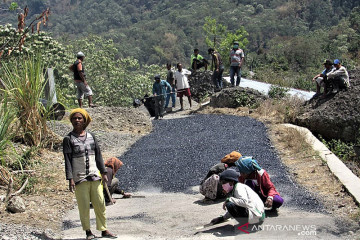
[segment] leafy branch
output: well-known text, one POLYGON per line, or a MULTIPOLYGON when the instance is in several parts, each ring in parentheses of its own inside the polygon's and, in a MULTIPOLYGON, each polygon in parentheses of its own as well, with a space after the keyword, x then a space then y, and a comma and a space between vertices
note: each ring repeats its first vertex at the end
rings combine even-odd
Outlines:
POLYGON ((29 8, 26 6, 23 11, 23 13, 18 14, 18 33, 20 33, 20 36, 14 34, 13 37, 8 39, 0 48, 0 61, 2 56, 6 54, 9 56, 14 49, 17 48, 21 51, 23 46, 26 39, 26 37, 30 30, 31 28, 31 32, 34 33, 35 23, 37 20, 38 22, 36 23, 37 33, 41 32, 40 31, 40 27, 42 23, 45 26, 48 20, 48 16, 50 15, 50 9, 48 8, 45 10, 28 25, 26 26, 25 22, 27 15, 28 17, 29 8), (13 46, 10 46, 7 53, 4 53, 6 48, 9 44, 12 41, 17 43, 13 46), (17 40, 15 39, 18 38, 17 40))

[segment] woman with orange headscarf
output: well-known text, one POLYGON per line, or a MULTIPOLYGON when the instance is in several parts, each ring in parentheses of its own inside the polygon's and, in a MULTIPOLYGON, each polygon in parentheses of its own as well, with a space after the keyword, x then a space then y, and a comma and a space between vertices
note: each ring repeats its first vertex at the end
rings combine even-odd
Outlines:
MULTIPOLYGON (((131 194, 129 193, 124 192, 124 190, 120 190, 118 189, 119 181, 115 176, 119 168, 123 166, 123 162, 119 159, 115 157, 113 157, 106 160, 105 163, 106 168, 107 172, 107 176, 109 180, 107 183, 108 188, 111 195, 114 193, 119 193, 124 196, 123 197, 123 198, 127 198, 131 197, 131 194)), ((104 188, 104 193, 106 205, 107 205, 111 202, 107 193, 104 188)), ((112 199, 113 203, 116 203, 115 199, 112 199)))

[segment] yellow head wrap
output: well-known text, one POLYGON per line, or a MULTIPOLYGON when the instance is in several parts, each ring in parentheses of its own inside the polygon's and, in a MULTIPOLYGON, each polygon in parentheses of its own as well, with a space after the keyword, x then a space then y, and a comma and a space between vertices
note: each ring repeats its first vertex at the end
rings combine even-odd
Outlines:
POLYGON ((73 109, 70 113, 70 116, 69 117, 71 122, 72 117, 75 113, 79 113, 83 116, 85 121, 84 128, 84 129, 89 125, 92 120, 90 116, 87 112, 87 111, 81 108, 75 108, 77 109, 73 109))
POLYGON ((228 154, 222 159, 221 160, 222 163, 233 163, 240 159, 241 155, 242 156, 239 152, 234 151, 232 152, 229 154, 228 154))

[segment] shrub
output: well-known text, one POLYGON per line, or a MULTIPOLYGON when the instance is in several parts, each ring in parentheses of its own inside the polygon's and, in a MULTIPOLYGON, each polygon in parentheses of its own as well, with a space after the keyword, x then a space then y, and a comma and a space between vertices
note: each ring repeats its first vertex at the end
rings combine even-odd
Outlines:
POLYGON ((244 107, 255 108, 257 107, 257 103, 255 99, 246 93, 244 92, 239 92, 241 93, 237 93, 234 97, 235 105, 234 107, 244 107))
POLYGON ((326 140, 320 136, 319 137, 323 144, 327 146, 328 149, 332 152, 338 157, 343 160, 348 161, 352 159, 355 154, 354 150, 353 149, 354 144, 352 143, 348 143, 344 142, 339 139, 336 139, 326 140))
POLYGON ((269 90, 268 95, 271 98, 280 99, 286 97, 287 93, 289 90, 288 88, 280 87, 281 86, 272 85, 269 90))

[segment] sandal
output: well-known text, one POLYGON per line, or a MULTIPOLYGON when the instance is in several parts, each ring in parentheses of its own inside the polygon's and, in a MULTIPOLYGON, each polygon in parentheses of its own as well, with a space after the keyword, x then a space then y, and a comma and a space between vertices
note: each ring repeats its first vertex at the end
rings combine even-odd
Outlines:
POLYGON ((86 236, 86 240, 97 240, 97 238, 94 234, 90 234, 86 236))
POLYGON ((113 234, 109 232, 105 233, 106 234, 102 233, 102 238, 117 239, 118 237, 118 236, 113 234))

